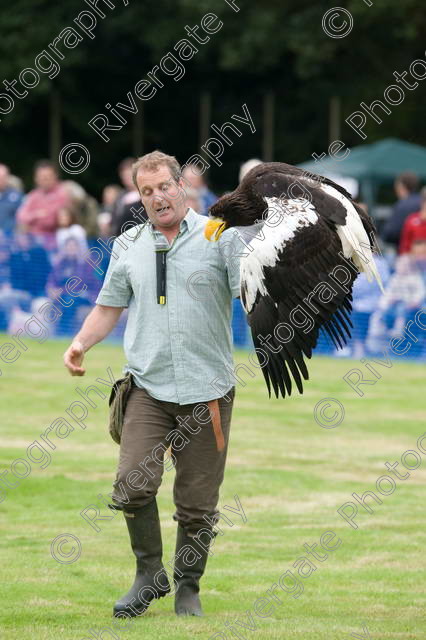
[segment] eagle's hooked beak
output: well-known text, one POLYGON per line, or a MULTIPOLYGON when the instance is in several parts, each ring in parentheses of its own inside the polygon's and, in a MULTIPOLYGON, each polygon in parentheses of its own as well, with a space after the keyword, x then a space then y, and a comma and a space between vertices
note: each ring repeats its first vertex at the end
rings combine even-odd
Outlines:
POLYGON ((220 219, 209 219, 206 224, 204 234, 207 240, 214 242, 218 241, 221 234, 226 228, 226 222, 220 219))

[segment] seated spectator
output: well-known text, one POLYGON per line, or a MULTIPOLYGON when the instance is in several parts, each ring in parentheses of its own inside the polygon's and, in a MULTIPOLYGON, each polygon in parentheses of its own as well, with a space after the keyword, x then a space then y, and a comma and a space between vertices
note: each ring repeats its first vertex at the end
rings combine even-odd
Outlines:
POLYGON ((10 244, 5 234, 0 229, 0 288, 6 283, 10 283, 10 250, 9 248, 10 244))
POLYGON ((186 202, 187 206, 191 208, 196 212, 200 214, 202 209, 201 201, 197 190, 190 188, 185 188, 186 196, 186 202))
POLYGON ((12 232, 15 226, 15 218, 17 210, 22 203, 23 196, 22 193, 11 185, 11 177, 9 168, 5 164, 0 164, 0 228, 3 232, 10 233, 12 232))
POLYGON ((136 188, 133 182, 132 172, 132 168, 136 158, 128 157, 121 161, 118 167, 118 174, 124 189, 122 189, 117 198, 111 212, 112 216, 112 226, 115 234, 119 236, 120 222, 123 215, 123 211, 125 204, 125 199, 128 194, 134 193, 138 194, 138 198, 140 201, 140 197, 136 188))
POLYGON ((93 197, 89 195, 81 185, 71 180, 65 180, 63 185, 69 196, 71 205, 76 213, 76 222, 83 227, 88 237, 96 237, 98 233, 97 218, 99 211, 99 207, 97 201, 93 197))
POLYGON ((396 180, 394 186, 395 192, 398 198, 398 202, 394 206, 390 216, 383 227, 382 236, 383 240, 397 249, 399 245, 403 226, 408 216, 412 213, 418 212, 421 207, 421 200, 418 192, 420 184, 418 176, 411 172, 407 172, 400 175, 396 180))
POLYGON ((29 293, 32 297, 45 295, 45 290, 47 279, 51 269, 51 265, 46 251, 43 246, 37 243, 37 238, 31 234, 25 233, 16 233, 13 240, 10 261, 10 275, 12 288, 29 293))
POLYGON ((111 184, 104 187, 102 194, 102 201, 101 208, 103 213, 105 212, 112 213, 113 210, 118 198, 121 194, 122 190, 120 186, 115 184, 111 184))
POLYGON ((97 221, 99 232, 100 237, 104 239, 112 237, 112 215, 108 212, 103 212, 98 215, 98 221, 97 221))
POLYGON ((411 251, 411 256, 414 262, 416 267, 422 276, 426 287, 426 239, 418 239, 414 241, 411 251))
POLYGON ((146 221, 148 217, 140 199, 140 194, 136 191, 128 191, 122 198, 120 212, 117 217, 115 226, 113 229, 113 234, 117 236, 129 229, 137 225, 141 224, 141 221, 146 221))
POLYGON ((402 254, 411 252, 414 243, 421 240, 426 241, 426 188, 423 188, 420 195, 421 199, 421 207, 419 212, 411 214, 407 217, 402 230, 402 234, 400 244, 400 253, 402 254))
POLYGON ((99 213, 97 222, 99 231, 98 238, 89 238, 88 241, 90 250, 93 249, 93 257, 96 264, 96 269, 93 265, 90 265, 96 278, 98 278, 100 283, 104 280, 110 261, 110 255, 109 251, 105 249, 105 245, 110 246, 112 237, 114 236, 112 228, 112 215, 107 212, 99 213))
POLYGON ((47 160, 42 160, 35 164, 34 179, 36 186, 26 197, 23 204, 19 209, 17 213, 17 222, 21 230, 33 233, 52 233, 56 231, 58 224, 57 219, 59 210, 64 207, 70 205, 70 199, 65 189, 63 184, 59 179, 56 167, 53 163, 47 160))
POLYGON ((74 238, 78 243, 82 252, 84 253, 88 250, 87 235, 85 229, 79 224, 77 224, 77 217, 75 209, 68 207, 60 210, 58 214, 58 224, 59 226, 56 235, 57 248, 60 252, 68 238, 74 238))
POLYGON ((25 194, 24 193, 25 190, 23 180, 19 177, 15 175, 11 174, 10 175, 9 180, 9 184, 10 186, 21 194, 25 194))
MULTIPOLYGON (((378 301, 382 294, 381 290, 376 280, 369 282, 365 273, 360 273, 356 279, 353 288, 353 299, 352 306, 353 310, 351 318, 353 324, 351 345, 352 349, 351 356, 356 359, 360 359, 364 356, 365 348, 365 342, 368 333, 370 316, 377 308, 378 301)), ((386 287, 390 276, 390 269, 387 261, 383 256, 375 254, 374 259, 384 287, 386 287)))
POLYGON ((74 288, 76 292, 82 292, 77 296, 72 298, 73 303, 68 306, 61 306, 62 315, 58 321, 56 334, 67 335, 76 331, 85 315, 94 303, 101 286, 101 282, 96 277, 93 270, 84 259, 84 254, 75 238, 70 237, 65 242, 59 254, 58 259, 51 272, 47 285, 47 291, 49 298, 53 301, 59 296, 63 296, 67 302, 71 299, 66 292, 66 282, 73 277, 79 278, 84 283, 74 288))
POLYGON ((217 201, 217 197, 208 187, 203 174, 201 173, 196 165, 189 164, 184 167, 182 175, 185 185, 185 191, 187 187, 197 190, 201 205, 201 209, 198 212, 202 215, 208 215, 208 209, 217 201))
POLYGON ((386 287, 385 292, 378 301, 377 309, 372 316, 370 321, 368 341, 373 350, 385 346, 383 339, 399 336, 409 320, 414 321, 414 316, 424 303, 426 296, 426 287, 418 267, 412 255, 406 254, 397 259, 395 272, 391 277, 386 287))
POLYGON ((0 331, 4 332, 8 331, 11 318, 13 313, 17 311, 29 311, 31 306, 31 296, 26 292, 13 289, 11 285, 10 260, 10 243, 3 235, 0 238, 0 331))
POLYGON ((8 323, 8 317, 6 305, 3 305, 3 293, 10 289, 10 256, 8 244, 3 235, 0 239, 0 331, 3 332, 7 331, 8 323))
POLYGON ((252 169, 261 164, 263 164, 261 160, 256 158, 252 158, 241 164, 239 174, 239 182, 241 182, 247 173, 252 169))

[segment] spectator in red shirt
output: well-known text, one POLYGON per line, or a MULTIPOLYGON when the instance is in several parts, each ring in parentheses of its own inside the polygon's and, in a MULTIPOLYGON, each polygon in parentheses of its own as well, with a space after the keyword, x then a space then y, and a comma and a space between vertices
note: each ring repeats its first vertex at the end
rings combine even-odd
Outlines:
POLYGON ((58 227, 58 212, 62 209, 70 205, 70 198, 58 176, 57 169, 51 161, 43 160, 36 163, 34 173, 34 181, 37 187, 29 193, 26 197, 23 204, 17 212, 17 222, 21 230, 36 233, 52 233, 56 231, 58 227))
POLYGON ((414 243, 421 241, 426 241, 426 188, 423 188, 421 192, 421 208, 419 212, 409 215, 403 227, 399 250, 400 254, 411 252, 414 243))

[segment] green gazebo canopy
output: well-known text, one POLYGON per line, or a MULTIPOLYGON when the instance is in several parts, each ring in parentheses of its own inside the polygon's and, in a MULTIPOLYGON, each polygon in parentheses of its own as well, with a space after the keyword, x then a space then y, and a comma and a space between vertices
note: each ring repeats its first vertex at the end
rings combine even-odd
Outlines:
POLYGON ((370 206, 374 206, 377 187, 380 183, 392 182, 398 175, 405 171, 413 171, 422 179, 426 179, 426 148, 421 146, 393 138, 388 138, 375 143, 362 145, 352 148, 349 155, 343 160, 338 161, 329 157, 320 162, 311 161, 300 164, 299 167, 316 174, 332 174, 356 178, 360 183, 362 197, 370 206))
POLYGON ((412 171, 416 173, 422 178, 426 179, 426 148, 415 144, 392 138, 388 138, 381 141, 352 148, 349 155, 343 161, 338 161, 329 157, 320 162, 311 161, 298 165, 304 169, 321 174, 321 170, 355 178, 362 182, 365 178, 380 181, 391 181, 399 174, 405 171, 412 171))

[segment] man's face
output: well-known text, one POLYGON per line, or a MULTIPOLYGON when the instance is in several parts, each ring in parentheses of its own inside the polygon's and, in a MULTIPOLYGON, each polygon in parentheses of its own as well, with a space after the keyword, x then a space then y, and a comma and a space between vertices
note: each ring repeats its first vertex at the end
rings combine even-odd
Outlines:
POLYGON ((159 167, 156 171, 148 171, 140 169, 137 176, 137 182, 142 202, 149 218, 153 225, 159 228, 171 228, 178 225, 185 216, 187 207, 186 208, 185 195, 182 180, 178 183, 173 179, 167 166, 165 165, 159 167))
POLYGON ((43 167, 36 170, 35 175, 35 182, 36 186, 44 191, 49 191, 57 184, 58 178, 55 170, 49 167, 43 167))
POLYGON ((8 170, 6 166, 2 165, 0 165, 0 191, 4 191, 7 188, 10 175, 8 170))

